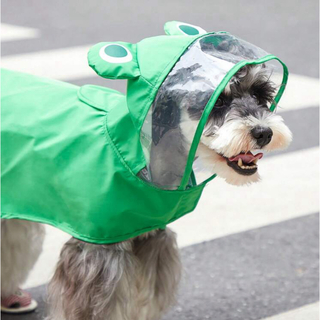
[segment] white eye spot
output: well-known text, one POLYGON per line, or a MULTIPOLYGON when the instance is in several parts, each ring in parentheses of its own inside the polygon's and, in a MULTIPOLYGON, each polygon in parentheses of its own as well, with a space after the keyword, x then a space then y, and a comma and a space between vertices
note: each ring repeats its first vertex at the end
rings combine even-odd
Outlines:
POLYGON ((179 23, 178 22, 177 27, 182 34, 189 36, 192 36, 204 34, 208 33, 203 29, 201 28, 200 27, 185 23, 179 23))
POLYGON ((110 63, 123 63, 130 62, 132 59, 132 55, 130 51, 124 46, 119 44, 109 44, 102 47, 99 52, 100 57, 104 60, 110 63))

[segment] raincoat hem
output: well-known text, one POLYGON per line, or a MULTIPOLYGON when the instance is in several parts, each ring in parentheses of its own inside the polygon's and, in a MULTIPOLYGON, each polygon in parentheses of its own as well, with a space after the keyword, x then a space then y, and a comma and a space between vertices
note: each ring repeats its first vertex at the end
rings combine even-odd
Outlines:
POLYGON ((12 219, 25 220, 34 222, 47 224, 57 228, 69 234, 73 237, 82 241, 97 244, 108 244, 115 243, 128 240, 128 239, 133 238, 144 233, 157 229, 165 229, 166 225, 173 222, 183 216, 193 211, 199 202, 197 201, 195 205, 191 210, 174 217, 165 223, 158 224, 140 229, 137 230, 131 233, 122 234, 117 236, 112 237, 108 237, 98 238, 80 234, 70 227, 65 227, 60 224, 56 224, 49 220, 43 219, 44 218, 39 219, 36 217, 31 217, 28 215, 20 214, 16 214, 2 213, 1 216, 2 219, 12 219))

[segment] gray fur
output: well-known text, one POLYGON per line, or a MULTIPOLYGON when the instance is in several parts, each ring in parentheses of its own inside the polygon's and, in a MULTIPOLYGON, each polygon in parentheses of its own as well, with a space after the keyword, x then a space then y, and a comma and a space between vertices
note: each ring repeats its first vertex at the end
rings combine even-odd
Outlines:
MULTIPOLYGON (((272 103, 276 92, 276 88, 274 84, 269 81, 270 75, 270 70, 260 65, 258 66, 249 65, 240 69, 238 73, 234 76, 216 102, 215 106, 211 112, 204 131, 204 136, 213 136, 219 128, 229 121, 233 121, 239 119, 243 119, 251 115, 256 118, 263 118, 272 113, 269 109, 270 103, 272 103)), ((190 110, 189 112, 191 117, 196 120, 200 119, 201 113, 193 114, 190 110)))
POLYGON ((176 299, 175 295, 180 281, 181 273, 181 266, 180 257, 176 240, 176 234, 168 228, 164 230, 159 230, 153 235, 144 239, 135 238, 134 247, 134 251, 139 260, 139 279, 138 283, 140 314, 138 319, 145 320, 155 320, 160 319, 161 315, 171 306, 175 303, 176 299))
POLYGON ((180 277, 180 261, 174 232, 167 228, 166 230, 155 231, 138 237, 132 240, 110 245, 96 245, 82 242, 73 238, 68 241, 63 248, 55 273, 48 287, 50 310, 47 320, 159 320, 161 316, 175 300, 175 295, 180 277))
POLYGON ((55 320, 101 320, 105 319, 112 320, 131 320, 136 318, 137 310, 137 290, 135 284, 137 280, 137 260, 132 251, 132 240, 110 245, 97 245, 82 242, 76 239, 72 238, 63 247, 57 267, 48 289, 50 308, 50 316, 46 319, 55 320))

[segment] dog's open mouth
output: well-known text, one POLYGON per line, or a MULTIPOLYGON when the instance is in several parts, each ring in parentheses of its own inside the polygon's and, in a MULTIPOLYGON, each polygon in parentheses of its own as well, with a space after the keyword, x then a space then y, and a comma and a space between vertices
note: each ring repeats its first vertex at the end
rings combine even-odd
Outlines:
POLYGON ((227 161, 227 164, 232 168, 238 173, 244 175, 250 175, 254 174, 257 170, 257 164, 258 160, 262 158, 264 154, 260 153, 253 155, 250 151, 245 153, 243 152, 235 156, 228 158, 225 157, 227 161))

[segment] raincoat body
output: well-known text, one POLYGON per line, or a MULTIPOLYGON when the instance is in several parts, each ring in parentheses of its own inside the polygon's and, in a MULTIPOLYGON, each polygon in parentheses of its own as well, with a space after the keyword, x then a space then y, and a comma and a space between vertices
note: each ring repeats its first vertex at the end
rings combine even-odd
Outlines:
MULTIPOLYGON (((114 79, 128 79, 128 87, 126 96, 114 90, 97 86, 88 85, 81 87, 2 69, 2 219, 24 219, 53 225, 81 240, 99 244, 119 242, 158 228, 163 228, 169 223, 194 210, 205 186, 215 175, 198 185, 193 176, 192 165, 199 140, 207 118, 219 95, 233 75, 244 65, 261 63, 278 58, 264 53, 248 57, 244 56, 236 61, 229 55, 217 76, 216 67, 220 52, 217 48, 229 37, 224 34, 211 34, 202 42, 205 32, 202 28, 176 22, 166 23, 165 31, 170 35, 146 39, 135 45, 121 42, 113 43, 99 43, 90 50, 88 57, 90 66, 101 76, 114 79), (197 127, 189 150, 181 150, 170 136, 179 137, 180 106, 173 99, 184 95, 183 90, 196 92, 205 98, 201 99, 202 116, 197 127), (201 54, 206 51, 215 52, 210 59, 206 54, 197 63, 203 66, 211 66, 215 71, 212 75, 215 80, 205 79, 206 85, 199 88, 201 67, 193 68, 195 55, 190 53, 190 48, 194 48, 201 54), (160 147, 162 141, 170 152, 169 156, 160 147), (193 74, 183 79, 184 69, 193 74), (179 159, 178 164, 171 163, 172 159, 179 159), (160 173, 155 174, 156 168, 161 168, 160 173), (163 183, 157 175, 165 178, 163 183)), ((284 86, 279 91, 276 102, 280 99, 284 86)), ((283 85, 286 81, 287 72, 285 67, 283 85)))
POLYGON ((138 178, 137 174, 144 166, 144 159, 139 144, 139 136, 134 128, 126 104, 125 96, 117 91, 94 86, 77 87, 63 82, 53 81, 10 71, 2 70, 2 191, 2 217, 23 219, 51 224, 82 240, 97 243, 118 242, 165 225, 193 209, 196 205, 204 186, 198 187, 194 190, 179 191, 161 190, 138 178), (162 201, 164 192, 166 201, 162 201))

